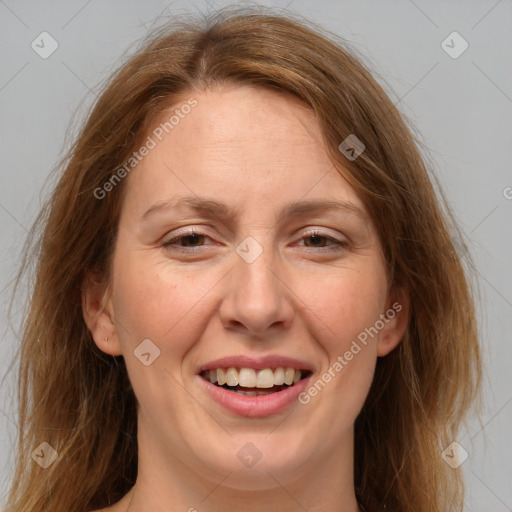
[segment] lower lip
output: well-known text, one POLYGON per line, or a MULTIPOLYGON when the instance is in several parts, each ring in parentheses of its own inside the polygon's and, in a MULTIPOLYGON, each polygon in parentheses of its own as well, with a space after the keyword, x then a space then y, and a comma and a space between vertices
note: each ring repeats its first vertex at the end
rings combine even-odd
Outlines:
POLYGON ((298 402, 298 395, 306 389, 311 378, 311 376, 306 377, 290 387, 281 391, 266 395, 254 396, 247 396, 236 393, 215 385, 198 375, 197 377, 210 395, 216 402, 226 409, 238 415, 248 417, 261 417, 279 413, 289 407, 295 402, 298 402))

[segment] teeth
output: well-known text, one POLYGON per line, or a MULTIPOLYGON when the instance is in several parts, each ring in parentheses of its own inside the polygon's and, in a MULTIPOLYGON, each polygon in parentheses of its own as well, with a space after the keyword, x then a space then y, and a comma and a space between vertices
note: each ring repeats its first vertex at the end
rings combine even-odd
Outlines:
POLYGON ((219 386, 226 384, 226 379, 224 371, 222 368, 218 368, 220 369, 217 369, 217 381, 219 386))
POLYGON ((256 379, 256 373, 254 369, 250 368, 242 368, 239 373, 239 385, 243 387, 247 387, 252 388, 256 387, 257 380, 256 379))
POLYGON ((281 368, 277 368, 274 372, 274 384, 277 385, 283 385, 285 376, 284 369, 280 367, 281 368))
MULTIPOLYGON (((226 384, 233 387, 238 385, 247 388, 251 388, 266 389, 285 384, 290 385, 297 383, 302 378, 302 372, 290 367, 286 368, 280 367, 273 370, 269 368, 262 369, 257 371, 252 368, 241 368, 239 369, 232 367, 226 369, 222 368, 214 369, 203 372, 203 376, 213 384, 217 383, 220 386, 226 384)), ((247 391, 246 393, 255 393, 247 391)))
POLYGON ((236 389, 238 390, 234 390, 236 393, 247 396, 258 396, 272 394, 272 391, 268 390, 255 390, 251 391, 236 389))
POLYGON ((252 391, 236 390, 237 393, 246 396, 258 396, 259 391, 252 391))
POLYGON ((272 388, 274 385, 274 373, 271 369, 267 368, 268 369, 263 369, 258 371, 257 376, 257 381, 256 388, 272 388))
POLYGON ((286 385, 291 385, 293 382, 295 371, 293 368, 286 368, 285 373, 285 378, 284 380, 286 385))
POLYGON ((238 384, 238 373, 236 369, 234 368, 228 368, 227 372, 226 373, 226 384, 229 386, 237 386, 238 384))

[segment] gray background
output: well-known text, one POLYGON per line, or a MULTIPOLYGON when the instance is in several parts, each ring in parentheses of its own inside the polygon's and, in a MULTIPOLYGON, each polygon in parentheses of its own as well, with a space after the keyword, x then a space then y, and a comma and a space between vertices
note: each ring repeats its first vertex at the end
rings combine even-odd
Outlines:
MULTIPOLYGON (((512 511, 512 388, 511 383, 512 273, 508 269, 512 260, 511 212, 512 207, 512 123, 512 1, 380 1, 288 0, 262 3, 297 11, 347 39, 367 60, 415 126, 429 151, 450 203, 470 241, 471 251, 477 263, 482 294, 479 310, 486 369, 483 424, 472 421, 457 441, 470 453, 463 465, 468 484, 466 511, 512 511), (440 44, 452 31, 458 31, 470 46, 457 60, 450 57, 440 44)), ((0 0, 0 113, 0 238, 0 269, 1 313, 0 378, 4 375, 16 348, 15 336, 8 324, 5 311, 23 240, 41 202, 46 178, 71 141, 87 106, 95 99, 96 85, 109 74, 122 56, 143 36, 158 16, 191 10, 205 11, 228 4, 224 2, 146 1, 30 1, 0 0), (48 31, 60 46, 48 59, 42 59, 31 47, 31 43, 42 31, 48 31)), ((0 505, 12 470, 16 420, 15 381, 12 371, 4 380, 0 395, 0 505)), ((15 314, 14 324, 21 318, 15 314)))

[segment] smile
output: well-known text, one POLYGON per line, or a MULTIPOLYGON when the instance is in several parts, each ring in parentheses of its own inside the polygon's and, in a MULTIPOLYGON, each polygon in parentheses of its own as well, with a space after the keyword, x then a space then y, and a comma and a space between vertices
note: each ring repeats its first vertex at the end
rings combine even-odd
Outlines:
POLYGON ((241 395, 250 396, 258 396, 267 395, 280 392, 293 386, 304 378, 308 377, 311 372, 308 370, 302 370, 291 367, 265 368, 257 370, 253 368, 245 367, 240 368, 231 367, 227 368, 217 368, 201 371, 201 377, 216 386, 241 395))

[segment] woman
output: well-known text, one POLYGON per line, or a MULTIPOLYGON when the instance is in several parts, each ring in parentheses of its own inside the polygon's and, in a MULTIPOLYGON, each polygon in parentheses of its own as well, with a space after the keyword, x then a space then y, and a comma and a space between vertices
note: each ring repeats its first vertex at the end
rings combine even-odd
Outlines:
POLYGON ((108 511, 113 512, 242 510, 247 511, 414 511, 463 510, 462 470, 447 466, 440 453, 454 441, 480 386, 480 359, 471 287, 451 238, 458 232, 444 203, 437 198, 415 140, 396 108, 367 70, 332 35, 300 19, 258 10, 221 10, 206 22, 176 23, 161 30, 114 74, 94 107, 63 166, 63 173, 31 234, 40 233, 34 289, 22 339, 20 378, 20 435, 19 457, 7 511, 108 511))

